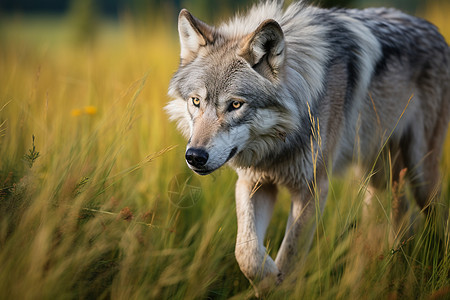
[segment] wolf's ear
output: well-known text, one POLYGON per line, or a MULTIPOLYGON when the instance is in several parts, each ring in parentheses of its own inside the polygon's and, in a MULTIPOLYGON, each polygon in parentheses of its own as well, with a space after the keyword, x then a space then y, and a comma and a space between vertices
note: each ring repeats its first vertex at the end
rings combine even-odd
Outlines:
POLYGON ((213 28, 192 16, 186 9, 182 9, 179 15, 178 22, 178 28, 180 40, 181 49, 181 53, 180 55, 182 64, 185 64, 193 60, 196 56, 201 46, 205 46, 209 43, 213 43, 214 39, 213 28))
POLYGON ((275 20, 269 19, 261 24, 255 31, 244 38, 241 43, 239 55, 245 59, 252 67, 263 73, 262 75, 269 75, 276 77, 284 63, 285 59, 285 44, 283 31, 279 24, 275 20))

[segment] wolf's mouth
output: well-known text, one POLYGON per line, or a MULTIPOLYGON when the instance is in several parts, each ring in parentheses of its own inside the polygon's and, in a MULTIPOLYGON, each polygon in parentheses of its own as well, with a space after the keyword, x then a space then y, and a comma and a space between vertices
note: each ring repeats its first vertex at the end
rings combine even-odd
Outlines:
POLYGON ((231 151, 228 157, 225 162, 225 163, 229 161, 237 152, 237 147, 234 147, 231 151))
POLYGON ((207 175, 213 172, 219 168, 224 164, 228 162, 237 152, 237 147, 234 147, 230 152, 229 156, 228 157, 224 163, 216 168, 212 169, 197 169, 191 168, 193 171, 202 176, 207 175))
POLYGON ((198 174, 203 176, 206 175, 210 174, 211 173, 217 169, 209 170, 198 170, 192 169, 194 172, 198 174))

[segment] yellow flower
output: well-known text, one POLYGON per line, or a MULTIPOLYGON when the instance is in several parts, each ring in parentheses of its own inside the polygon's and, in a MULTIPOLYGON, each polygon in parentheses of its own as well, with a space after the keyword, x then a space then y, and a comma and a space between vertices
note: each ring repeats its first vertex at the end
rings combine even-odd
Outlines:
POLYGON ((97 112, 97 108, 94 106, 88 106, 84 107, 84 113, 90 115, 95 115, 97 112))
POLYGON ((71 111, 71 115, 74 117, 80 116, 82 112, 80 109, 74 109, 71 111))

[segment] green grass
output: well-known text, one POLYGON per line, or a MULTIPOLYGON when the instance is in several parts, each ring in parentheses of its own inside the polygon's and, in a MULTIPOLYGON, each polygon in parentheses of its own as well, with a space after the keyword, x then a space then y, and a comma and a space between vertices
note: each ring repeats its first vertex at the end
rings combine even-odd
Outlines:
MULTIPOLYGON (((186 167, 183 159, 185 142, 164 114, 163 107, 168 100, 166 93, 169 80, 178 63, 178 44, 176 32, 158 25, 138 26, 126 19, 115 25, 102 25, 93 44, 74 43, 72 23, 56 19, 33 19, 25 18, 5 18, 0 25, 0 264, 0 295, 6 299, 104 298, 125 299, 149 299, 249 298, 253 292, 247 280, 241 273, 234 257, 236 222, 234 198, 235 172, 224 168, 207 177, 196 176, 186 167)), ((289 278, 268 298, 340 299, 359 298, 368 299, 441 298, 450 296, 450 262, 448 226, 439 233, 435 222, 414 216, 416 230, 412 239, 391 243, 388 238, 391 192, 380 195, 370 209, 374 218, 362 220, 364 180, 349 172, 344 178, 333 179, 329 200, 323 216, 319 218, 313 246, 303 267, 297 269, 295 278, 289 278)), ((288 193, 283 189, 265 240, 273 257, 280 245, 289 207, 288 193)), ((442 210, 449 213, 450 183, 450 138, 447 138, 443 159, 442 210)))

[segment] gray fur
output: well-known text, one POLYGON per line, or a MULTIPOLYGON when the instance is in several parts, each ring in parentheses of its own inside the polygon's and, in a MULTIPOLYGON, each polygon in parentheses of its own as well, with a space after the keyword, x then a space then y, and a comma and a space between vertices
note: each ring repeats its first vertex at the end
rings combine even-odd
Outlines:
POLYGON ((439 181, 438 163, 450 117, 450 49, 434 25, 424 20, 404 14, 396 10, 383 8, 362 10, 324 9, 307 6, 300 2, 292 4, 284 10, 280 2, 268 1, 254 6, 248 13, 216 27, 211 27, 194 18, 184 9, 180 14, 179 28, 182 47, 180 67, 173 77, 169 89, 169 95, 175 99, 166 106, 172 120, 176 120, 181 131, 189 138, 188 149, 200 149, 209 155, 206 164, 188 165, 197 173, 208 174, 227 162, 237 171, 239 178, 236 189, 238 224, 236 256, 242 271, 253 284, 280 279, 289 272, 299 236, 305 237, 304 243, 307 250, 311 238, 310 217, 314 215, 315 205, 311 201, 317 195, 321 210, 325 204, 329 171, 341 171, 351 162, 358 161, 367 167, 371 167, 384 145, 388 144, 392 156, 396 158, 394 173, 406 167, 413 183, 415 197, 421 208, 426 208, 439 181), (263 239, 276 195, 276 185, 288 186, 292 194, 292 207, 284 240, 275 261, 265 254, 263 239), (257 182, 263 185, 256 193, 251 194, 252 188, 257 182), (233 101, 238 101, 242 107, 232 110, 233 101), (193 97, 199 100, 199 106, 192 105, 193 97))

